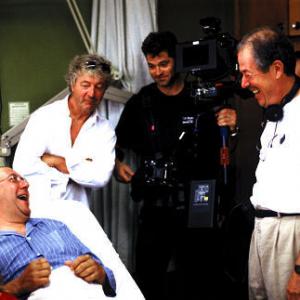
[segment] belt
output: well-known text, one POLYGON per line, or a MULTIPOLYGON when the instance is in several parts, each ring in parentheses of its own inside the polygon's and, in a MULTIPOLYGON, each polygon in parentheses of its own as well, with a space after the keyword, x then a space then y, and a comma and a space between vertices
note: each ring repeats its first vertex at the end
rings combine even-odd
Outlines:
POLYGON ((283 213, 277 212, 270 210, 262 210, 256 209, 255 212, 255 217, 259 218, 270 217, 277 217, 279 218, 289 216, 300 216, 300 213, 283 213))

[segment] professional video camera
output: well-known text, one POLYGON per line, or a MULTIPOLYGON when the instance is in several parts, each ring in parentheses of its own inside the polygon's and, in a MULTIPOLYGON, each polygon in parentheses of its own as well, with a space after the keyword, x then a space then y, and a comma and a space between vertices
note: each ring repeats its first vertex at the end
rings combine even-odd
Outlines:
POLYGON ((236 41, 229 33, 220 33, 221 29, 221 23, 220 19, 214 17, 200 18, 200 25, 206 37, 199 40, 179 43, 176 48, 176 72, 185 72, 189 75, 192 75, 195 79, 191 81, 191 94, 194 98, 196 103, 200 104, 204 102, 223 99, 233 94, 234 90, 237 85, 235 80, 237 71, 236 54, 236 41))
MULTIPOLYGON (((204 148, 200 141, 202 138, 217 141, 213 145, 217 145, 219 137, 218 135, 219 129, 215 122, 215 116, 214 112, 224 105, 224 100, 227 96, 228 91, 232 92, 232 87, 235 83, 231 77, 236 70, 236 40, 227 33, 220 33, 220 27, 221 23, 220 19, 211 17, 200 20, 200 24, 205 34, 204 38, 200 40, 182 43, 178 43, 176 47, 176 55, 175 64, 176 72, 186 73, 194 77, 189 81, 191 85, 191 94, 195 105, 187 106, 187 111, 182 111, 181 122, 179 125, 178 142, 174 150, 173 154, 168 157, 152 158, 143 160, 139 169, 134 178, 134 182, 133 186, 137 187, 133 193, 138 200, 140 196, 139 192, 146 186, 168 189, 177 188, 181 182, 183 175, 186 177, 192 174, 192 170, 188 171, 186 165, 195 167, 199 161, 208 154, 207 145, 204 148), (186 171, 191 174, 182 174, 186 171)), ((203 162, 201 167, 196 170, 204 169, 203 162)), ((206 164, 208 159, 204 159, 206 164)))

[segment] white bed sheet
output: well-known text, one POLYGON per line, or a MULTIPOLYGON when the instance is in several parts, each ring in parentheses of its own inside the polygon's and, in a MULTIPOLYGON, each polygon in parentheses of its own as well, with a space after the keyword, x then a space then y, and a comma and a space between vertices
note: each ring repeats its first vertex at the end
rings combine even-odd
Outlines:
POLYGON ((76 289, 81 284, 72 283, 72 277, 69 272, 65 267, 52 272, 50 279, 50 284, 47 288, 39 289, 30 296, 29 300, 65 300, 69 299, 76 300, 99 299, 132 300, 143 300, 145 299, 137 285, 116 252, 107 236, 91 211, 85 206, 79 202, 68 200, 61 200, 53 201, 47 202, 43 201, 40 206, 36 200, 31 206, 31 217, 48 218, 55 219, 64 222, 81 241, 95 254, 101 259, 103 263, 113 271, 115 276, 117 289, 117 297, 107 297, 103 294, 102 287, 98 285, 96 289, 100 289, 99 298, 95 298, 91 295, 89 299, 86 292, 84 298, 80 292, 76 293, 76 289), (67 285, 68 280, 72 286, 67 285))

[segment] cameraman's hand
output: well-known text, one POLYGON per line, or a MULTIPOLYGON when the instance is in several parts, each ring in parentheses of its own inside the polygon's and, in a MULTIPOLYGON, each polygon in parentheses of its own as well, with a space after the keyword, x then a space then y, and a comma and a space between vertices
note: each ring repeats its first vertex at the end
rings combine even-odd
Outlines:
POLYGON ((11 294, 17 295, 17 296, 34 291, 49 284, 49 279, 51 271, 51 266, 45 258, 39 258, 29 263, 25 269, 20 276, 4 285, 3 287, 5 291, 11 294))
POLYGON ((300 299, 300 275, 295 272, 292 272, 291 277, 290 275, 289 281, 287 287, 287 299, 289 300, 293 300, 300 299))
POLYGON ((230 108, 224 108, 216 113, 217 120, 217 124, 220 126, 229 126, 229 127, 231 131, 235 130, 235 129, 237 125, 237 115, 235 110, 230 108))
POLYGON ((122 162, 117 159, 116 158, 115 166, 117 178, 119 180, 122 182, 127 183, 131 182, 132 178, 134 174, 134 172, 129 165, 126 164, 122 162))

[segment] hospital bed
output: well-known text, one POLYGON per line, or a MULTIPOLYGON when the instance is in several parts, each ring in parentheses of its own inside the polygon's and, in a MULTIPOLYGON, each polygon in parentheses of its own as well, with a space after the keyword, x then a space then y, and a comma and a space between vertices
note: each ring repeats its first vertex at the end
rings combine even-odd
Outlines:
MULTIPOLYGON (((114 272, 117 288, 116 292, 117 296, 113 298, 105 297, 103 293, 99 294, 99 299, 124 300, 143 300, 145 299, 137 285, 114 249, 110 241, 95 217, 89 209, 79 202, 68 200, 52 200, 48 202, 42 201, 40 205, 36 200, 31 206, 31 217, 50 218, 64 222, 79 239, 95 254, 102 260, 103 264, 110 268, 114 272)), ((74 286, 69 288, 63 277, 60 287, 53 290, 51 286, 51 276, 49 287, 37 290, 28 298, 31 300, 87 300, 96 298, 89 298, 86 294, 84 297, 78 293, 72 294, 74 286)))

